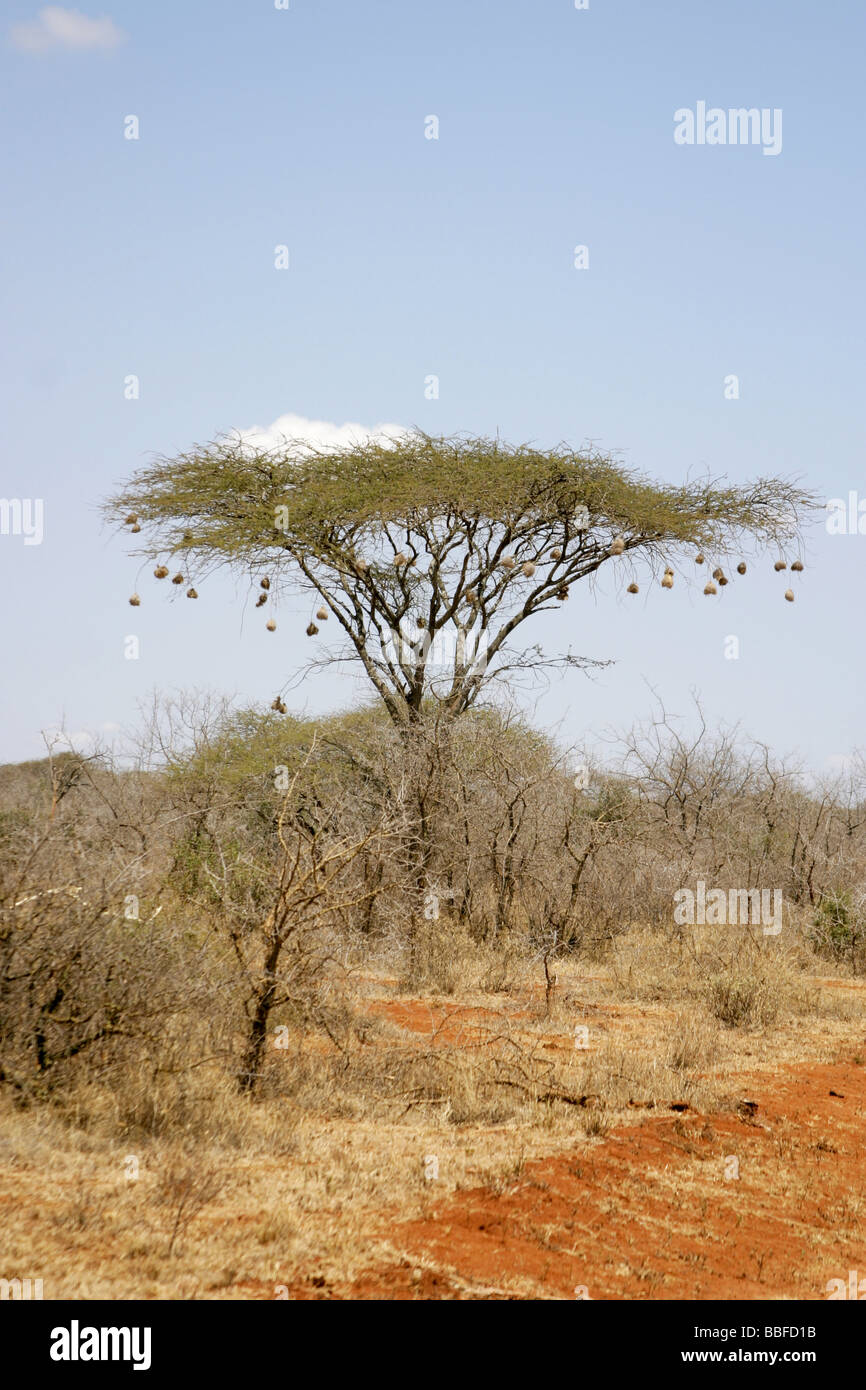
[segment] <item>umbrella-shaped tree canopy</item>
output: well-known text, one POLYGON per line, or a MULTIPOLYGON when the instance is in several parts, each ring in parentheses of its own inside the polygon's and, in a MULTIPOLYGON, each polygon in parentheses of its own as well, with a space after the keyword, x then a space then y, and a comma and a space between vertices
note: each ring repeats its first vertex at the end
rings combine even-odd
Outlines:
POLYGON ((802 522, 817 500, 791 481, 768 477, 741 486, 710 479, 678 485, 655 483, 599 451, 511 446, 490 438, 437 438, 414 432, 324 451, 298 439, 275 448, 259 452, 240 437, 225 437, 141 469, 106 507, 109 518, 134 525, 141 536, 134 553, 160 561, 156 573, 176 566, 199 586, 216 567, 228 566, 260 587, 258 605, 273 601, 286 586, 310 590, 334 621, 325 632, 311 622, 312 637, 340 633, 343 648, 326 659, 359 659, 395 723, 409 728, 430 698, 449 719, 471 707, 492 680, 554 664, 588 665, 587 658, 566 653, 550 657, 517 641, 515 634, 536 614, 566 602, 571 584, 595 575, 603 564, 616 565, 633 594, 638 571, 665 571, 662 586, 670 589, 676 561, 692 567, 696 550, 715 563, 745 551, 783 553, 797 542, 802 522))

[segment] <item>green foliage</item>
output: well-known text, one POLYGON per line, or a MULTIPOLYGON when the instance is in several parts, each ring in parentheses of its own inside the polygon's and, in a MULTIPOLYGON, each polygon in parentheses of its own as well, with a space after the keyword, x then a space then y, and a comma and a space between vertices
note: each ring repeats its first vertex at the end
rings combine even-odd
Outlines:
MULTIPOLYGON (((358 708, 315 718, 276 715, 249 708, 232 711, 214 734, 168 768, 168 777, 192 794, 198 786, 209 786, 227 803, 243 805, 270 819, 282 798, 275 786, 275 772, 279 768, 289 780, 304 762, 302 793, 309 801, 349 797, 357 805, 367 796, 375 798, 388 778, 378 778, 390 754, 399 755, 399 744, 392 724, 380 704, 371 702, 358 708), (315 743, 316 757, 306 760, 315 743)), ((435 703, 424 705, 421 732, 427 733, 431 750, 442 749, 446 732, 453 741, 453 752, 471 777, 492 776, 503 759, 513 763, 525 777, 550 766, 558 757, 553 739, 519 718, 503 716, 497 709, 470 710, 461 728, 449 732, 438 723, 435 703)))
MULTIPOLYGON (((491 681, 542 668, 601 664, 572 653, 546 658, 539 648, 510 648, 513 633, 536 614, 566 602, 570 584, 592 576, 610 560, 631 565, 640 556, 651 568, 697 546, 711 556, 791 542, 815 499, 788 481, 772 478, 737 487, 710 479, 678 485, 655 483, 596 450, 541 449, 472 437, 436 438, 417 431, 391 441, 371 440, 326 453, 297 440, 263 453, 236 438, 223 438, 140 470, 105 510, 117 522, 131 519, 144 540, 135 553, 181 566, 180 578, 202 584, 210 571, 226 566, 262 583, 256 606, 276 600, 286 583, 312 594, 353 659, 360 662, 395 725, 417 726, 424 702, 434 698, 450 720, 466 713, 491 681)), ((307 637, 329 636, 311 623, 307 637)))
POLYGON ((635 807, 635 796, 633 791, 624 781, 612 778, 606 778, 598 789, 586 799, 585 806, 586 812, 589 817, 600 824, 610 825, 627 822, 635 807))
POLYGON ((374 439, 325 454, 298 440, 266 453, 252 450, 238 438, 221 438, 141 470, 107 506, 108 516, 119 522, 132 512, 156 539, 139 553, 156 556, 163 551, 245 561, 289 543, 305 550, 328 552, 338 534, 374 537, 388 524, 411 529, 458 515, 468 523, 489 519, 510 529, 571 523, 582 507, 588 510, 591 528, 613 529, 647 541, 696 544, 713 550, 743 532, 769 542, 791 535, 801 510, 815 501, 785 480, 763 479, 745 486, 722 485, 710 480, 680 485, 657 484, 595 450, 577 452, 563 445, 546 451, 485 438, 435 438, 417 431, 389 444, 374 439), (285 529, 275 525, 275 511, 282 506, 289 510, 285 529))
POLYGON ((856 916, 850 892, 822 894, 817 907, 812 928, 812 940, 817 949, 833 958, 838 958, 851 951, 856 942, 857 928, 856 916))
POLYGON ((170 776, 189 782, 214 783, 227 791, 234 787, 248 786, 252 780, 264 781, 272 779, 275 767, 299 760, 308 748, 314 729, 314 723, 291 716, 281 716, 252 709, 244 709, 232 712, 212 738, 201 740, 193 751, 174 762, 169 769, 170 776))

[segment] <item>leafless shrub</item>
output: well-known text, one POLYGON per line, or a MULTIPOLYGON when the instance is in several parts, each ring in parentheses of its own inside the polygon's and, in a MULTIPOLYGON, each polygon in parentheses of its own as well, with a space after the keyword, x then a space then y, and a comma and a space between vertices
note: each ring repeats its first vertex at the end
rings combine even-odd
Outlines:
MULTIPOLYGON (((205 1094, 233 1079, 243 1094, 310 1081, 309 1060, 295 1042, 315 1029, 335 1066, 358 1071, 357 1038, 347 986, 355 969, 378 960, 415 990, 438 994, 505 991, 521 981, 545 995, 548 1016, 559 1007, 557 974, 570 956, 603 961, 623 995, 670 1002, 707 1020, 700 1038, 672 1035, 664 1066, 678 1076, 711 1064, 714 1019, 728 1027, 758 1027, 831 1007, 808 982, 824 961, 856 973, 864 960, 859 887, 866 873, 866 769, 856 756, 842 777, 813 786, 735 729, 710 730, 699 709, 689 730, 663 710, 622 739, 620 759, 603 768, 531 729, 509 708, 476 710, 455 723, 420 712, 411 741, 371 708, 317 722, 233 709, 222 702, 184 696, 158 705, 127 761, 51 747, 46 761, 0 770, 0 1081, 24 1104, 50 1098, 107 1123, 109 1092, 120 1129, 154 1138, 207 1123, 205 1094), (787 903, 783 936, 764 940, 759 931, 679 927, 673 919, 673 893, 700 877, 727 888, 780 887, 787 903)), ((456 1100, 470 1073, 450 1072, 453 1113, 500 1113, 505 1091, 523 1094, 499 1063, 499 1080, 480 1082, 482 1100, 456 1100)))
POLYGON ((160 1176, 157 1187, 157 1201, 167 1211, 169 1226, 169 1237, 165 1257, 170 1258, 180 1237, 187 1232, 192 1223, 220 1194, 227 1187, 227 1176, 218 1169, 176 1155, 169 1158, 167 1167, 160 1176))

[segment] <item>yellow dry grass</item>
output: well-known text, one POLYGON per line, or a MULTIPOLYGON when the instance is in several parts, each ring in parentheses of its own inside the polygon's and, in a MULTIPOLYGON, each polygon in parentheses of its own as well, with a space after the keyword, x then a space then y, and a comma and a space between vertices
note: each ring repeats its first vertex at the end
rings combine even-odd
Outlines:
POLYGON ((771 953, 761 946, 737 961, 711 958, 712 943, 692 940, 678 952, 656 934, 633 932, 621 938, 606 962, 559 961, 553 995, 547 1000, 537 963, 526 963, 496 992, 473 986, 420 998, 403 992, 385 970, 355 978, 346 1001, 356 1019, 350 1041, 338 1049, 322 1038, 293 1034, 289 1050, 271 1053, 264 1096, 254 1102, 237 1094, 227 1079, 202 1066, 178 1093, 124 1097, 88 1092, 64 1110, 3 1108, 0 1147, 1 1277, 43 1278, 45 1298, 275 1298, 299 1282, 347 1286, 365 1269, 394 1258, 388 1233, 395 1221, 429 1216, 458 1189, 507 1186, 539 1157, 592 1150, 614 1127, 678 1103, 703 1116, 731 1109, 757 1078, 792 1063, 828 1061, 863 1046, 866 988, 861 981, 814 975, 793 950, 771 953), (726 1022, 717 981, 730 976, 748 1017, 726 1022), (147 1131, 145 1102, 171 1118, 147 1131))

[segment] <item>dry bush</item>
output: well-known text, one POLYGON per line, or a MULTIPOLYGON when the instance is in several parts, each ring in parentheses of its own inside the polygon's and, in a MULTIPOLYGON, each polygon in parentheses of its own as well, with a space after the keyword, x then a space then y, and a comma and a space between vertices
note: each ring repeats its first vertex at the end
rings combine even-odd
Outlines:
POLYGON ((717 1024, 703 1012, 695 1008, 680 1011, 665 1033, 663 1054, 665 1066, 675 1073, 692 1072, 702 1072, 712 1067, 718 1059, 720 1052, 720 1038, 717 1024))
POLYGON ((478 939, 454 912, 446 910, 436 919, 422 919, 416 931, 414 953, 411 962, 404 956, 401 984, 418 992, 450 996, 475 992, 494 994, 511 992, 527 977, 531 959, 519 943, 508 937, 496 943, 478 939))
POLYGON ((651 1053, 644 1049, 636 1051, 616 1043, 606 1043, 598 1053, 587 1058, 581 1081, 581 1090, 593 1098, 595 1106, 608 1113, 627 1110, 631 1107, 668 1109, 672 1105, 686 1105, 695 1109, 709 1108, 717 1098, 718 1088, 712 1080, 701 1073, 707 1064, 705 1058, 700 1059, 699 1069, 684 1066, 675 1046, 668 1049, 666 1055, 651 1053))
POLYGON ((586 1103, 579 1089, 580 1071, 575 1052, 567 1049, 554 1057, 544 1050, 544 1035, 527 1034, 522 1012, 516 1020, 502 1011, 487 1009, 482 1013, 472 1008, 449 1013, 438 1024, 431 1012, 429 1032, 409 1035, 385 1021, 357 1015, 334 1038, 332 1046, 310 1049, 299 1029, 292 1052, 269 1053, 262 1078, 261 1096, 290 1101, 304 1110, 338 1116, 404 1122, 408 1124, 497 1125, 513 1121, 538 1123, 543 1107, 567 1112, 586 1103))
POLYGON ((782 1006, 781 992, 778 983, 753 970, 745 969, 733 970, 713 976, 707 981, 706 988, 707 1005, 713 1015, 728 1027, 768 1027, 777 1022, 782 1006))
POLYGON ((143 780, 116 775, 104 766, 80 763, 73 783, 58 797, 56 769, 46 768, 56 787, 48 810, 44 804, 44 789, 37 783, 22 810, 27 817, 14 838, 7 834, 0 848, 0 1032, 3 1038, 0 1078, 24 1102, 68 1092, 84 1075, 108 1080, 134 1056, 149 1056, 157 1066, 166 1034, 182 1019, 200 1019, 209 988, 196 945, 179 933, 159 903, 164 884, 158 852, 142 855, 154 822, 151 789, 143 780))
MULTIPOLYGON (((417 992, 449 996, 533 989, 539 1018, 554 1018, 560 960, 602 962, 622 996, 674 1007, 677 1016, 658 1060, 667 1088, 713 1066, 719 1028, 767 1028, 797 1017, 842 1015, 848 1005, 812 984, 816 973, 860 970, 863 951, 856 884, 866 864, 866 774, 857 759, 846 778, 814 789, 735 730, 710 731, 700 719, 690 739, 664 713, 625 738, 621 764, 574 778, 575 756, 504 708, 471 712, 454 726, 423 714, 410 741, 371 708, 317 722, 229 709, 225 704, 182 699, 159 708, 145 732, 138 766, 51 750, 48 760, 0 771, 0 1083, 23 1105, 49 1099, 78 1123, 157 1143, 183 1132, 205 1140, 223 1122, 228 1143, 245 1141, 244 1109, 228 1099, 233 1085, 328 1110, 439 1111, 453 1123, 492 1122, 539 1111, 539 1101, 566 1106, 589 1086, 534 1054, 499 1022, 481 1043, 416 1052, 366 1050, 351 998, 353 971, 383 968, 417 992), (766 940, 758 930, 675 926, 672 894, 700 877, 715 885, 781 887, 787 904, 783 934, 766 940)), ((598 1103, 612 1114, 625 1092, 611 1072, 598 1103)), ((629 1061, 629 1085, 648 1088, 629 1061)))
POLYGON ((181 1152, 171 1154, 159 1177, 156 1190, 156 1201, 166 1212, 169 1236, 165 1257, 171 1257, 179 1240, 199 1215, 224 1191, 228 1184, 228 1175, 220 1169, 191 1160, 181 1152))

